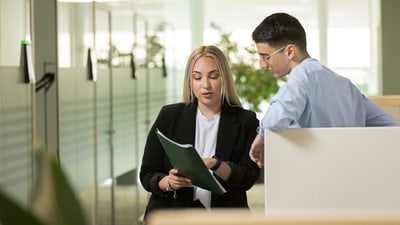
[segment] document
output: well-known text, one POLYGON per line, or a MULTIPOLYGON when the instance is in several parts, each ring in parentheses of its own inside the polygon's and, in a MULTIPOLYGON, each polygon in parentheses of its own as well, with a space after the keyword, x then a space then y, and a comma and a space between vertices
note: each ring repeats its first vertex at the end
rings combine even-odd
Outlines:
POLYGON ((224 188, 219 182, 211 173, 211 171, 207 168, 202 159, 194 147, 190 144, 181 144, 174 141, 168 138, 162 133, 157 129, 156 133, 163 147, 166 152, 173 167, 178 169, 180 175, 191 179, 194 185, 201 188, 205 189, 217 194, 222 194, 226 192, 224 188))

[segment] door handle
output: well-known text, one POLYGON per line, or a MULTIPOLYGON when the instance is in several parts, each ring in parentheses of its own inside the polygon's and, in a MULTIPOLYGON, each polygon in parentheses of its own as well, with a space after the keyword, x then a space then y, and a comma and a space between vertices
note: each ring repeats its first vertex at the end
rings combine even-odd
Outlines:
POLYGON ((45 87, 46 91, 48 90, 55 80, 55 74, 53 73, 46 73, 40 80, 35 83, 35 91, 37 92, 41 90, 41 89, 45 87))
POLYGON ((162 73, 164 78, 167 77, 167 71, 165 59, 165 55, 163 53, 162 58, 162 73))
POLYGON ((34 63, 33 65, 31 42, 27 40, 23 40, 25 41, 22 41, 22 49, 23 57, 22 55, 24 74, 24 83, 33 83, 35 82, 34 63))
POLYGON ((91 48, 89 48, 88 51, 88 76, 89 80, 96 81, 97 81, 97 59, 95 51, 91 48))
POLYGON ((135 62, 134 55, 135 54, 131 53, 131 57, 130 61, 131 71, 132 75, 131 73, 132 79, 136 79, 136 66, 135 62))

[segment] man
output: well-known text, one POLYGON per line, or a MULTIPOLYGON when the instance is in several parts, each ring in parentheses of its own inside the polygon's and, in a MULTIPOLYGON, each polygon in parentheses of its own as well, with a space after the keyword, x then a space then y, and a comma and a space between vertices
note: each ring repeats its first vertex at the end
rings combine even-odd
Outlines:
POLYGON ((323 65, 315 59, 311 58, 307 51, 305 30, 296 18, 286 13, 277 13, 269 16, 262 21, 251 34, 260 57, 260 66, 268 70, 277 78, 288 76, 286 84, 282 86, 272 101, 260 124, 258 135, 253 142, 249 153, 251 158, 261 169, 264 165, 264 130, 280 131, 289 128, 324 127, 353 127, 376 126, 399 126, 397 122, 380 108, 365 97, 348 79, 341 76, 323 65))

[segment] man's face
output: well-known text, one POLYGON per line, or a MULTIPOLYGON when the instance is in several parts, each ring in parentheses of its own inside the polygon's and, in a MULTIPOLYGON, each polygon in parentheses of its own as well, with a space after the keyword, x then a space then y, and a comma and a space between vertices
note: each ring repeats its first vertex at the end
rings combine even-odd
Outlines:
POLYGON ((278 48, 271 47, 268 43, 256 43, 256 47, 259 55, 260 57, 260 66, 261 68, 269 70, 269 71, 274 77, 279 78, 286 76, 291 71, 290 64, 290 59, 288 56, 287 50, 287 46, 283 46, 278 48))

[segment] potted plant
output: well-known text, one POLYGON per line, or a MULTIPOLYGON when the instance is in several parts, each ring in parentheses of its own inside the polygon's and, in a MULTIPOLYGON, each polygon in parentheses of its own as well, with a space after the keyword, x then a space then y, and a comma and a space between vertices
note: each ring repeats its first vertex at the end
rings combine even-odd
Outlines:
POLYGON ((235 42, 231 41, 231 33, 225 32, 219 26, 214 23, 211 23, 211 27, 219 32, 221 38, 219 42, 216 44, 226 55, 231 64, 231 68, 235 81, 236 88, 239 96, 242 100, 245 106, 256 112, 261 112, 261 104, 270 100, 279 89, 279 81, 266 70, 257 68, 257 63, 259 59, 255 49, 251 47, 244 47, 244 53, 239 52, 239 45, 235 42))

